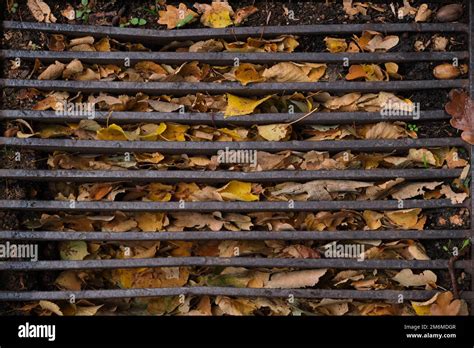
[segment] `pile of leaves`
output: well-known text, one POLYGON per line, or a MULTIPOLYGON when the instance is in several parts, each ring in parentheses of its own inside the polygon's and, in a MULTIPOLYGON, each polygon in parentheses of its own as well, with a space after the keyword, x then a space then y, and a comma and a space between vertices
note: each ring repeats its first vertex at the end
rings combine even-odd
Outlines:
POLYGON ((249 127, 232 127, 218 128, 206 125, 186 125, 168 122, 157 124, 150 123, 144 124, 133 124, 122 127, 116 124, 103 127, 94 120, 83 120, 76 124, 61 125, 53 124, 40 124, 36 130, 23 120, 18 120, 11 123, 5 132, 5 136, 23 138, 38 137, 43 139, 54 138, 71 138, 81 140, 148 141, 279 141, 298 140, 301 136, 304 140, 313 141, 351 139, 386 139, 417 138, 416 132, 409 130, 404 122, 379 122, 374 124, 322 126, 318 125, 304 126, 297 132, 293 132, 293 126, 289 123, 260 125, 249 127))
MULTIPOLYGON (((297 37, 290 35, 283 35, 270 39, 249 37, 244 41, 235 41, 231 42, 221 39, 212 39, 201 41, 186 41, 184 42, 174 41, 162 47, 159 51, 194 52, 263 52, 293 52, 299 45, 297 37)), ((68 40, 63 34, 51 34, 49 38, 47 46, 49 50, 54 51, 92 52, 96 51, 101 52, 128 51, 151 51, 140 43, 122 43, 114 39, 108 37, 104 37, 97 41, 93 36, 89 36, 74 38, 68 40)))
POLYGON ((114 96, 106 93, 101 93, 97 96, 92 95, 86 96, 81 93, 72 96, 67 92, 61 91, 46 93, 37 90, 31 89, 26 92, 28 98, 44 95, 46 97, 33 104, 32 110, 47 110, 64 111, 64 103, 82 103, 86 102, 99 110, 114 111, 133 111, 146 112, 150 111, 165 112, 181 111, 198 112, 223 112, 225 117, 248 115, 254 113, 266 113, 287 112, 291 109, 295 112, 307 113, 317 111, 327 112, 336 111, 343 111, 352 112, 357 111, 378 112, 388 105, 392 111, 402 110, 406 112, 414 111, 414 104, 408 99, 401 97, 389 92, 370 93, 364 94, 355 92, 342 95, 343 96, 332 95, 326 92, 317 92, 306 94, 296 92, 290 95, 269 95, 262 98, 250 98, 238 96, 228 93, 224 95, 208 95, 201 93, 179 97, 165 96, 149 96, 139 92, 135 96, 125 95, 114 96))
MULTIPOLYGON (((453 299, 452 292, 439 292, 432 298, 424 302, 406 302, 402 304, 394 304, 387 301, 358 301, 350 299, 325 299, 319 300, 297 299, 293 304, 281 299, 261 298, 235 298, 223 296, 212 297, 206 296, 187 296, 183 304, 179 297, 163 297, 150 300, 137 299, 125 300, 119 307, 132 313, 139 314, 194 316, 215 316, 230 315, 234 316, 253 315, 260 315, 264 314, 276 316, 324 315, 328 316, 359 315, 381 316, 396 315, 468 315, 467 305, 464 300, 453 299)), ((81 316, 94 315, 98 313, 104 315, 117 313, 120 309, 117 304, 106 303, 97 306, 89 301, 81 300, 74 304, 63 302, 58 304, 48 301, 42 301, 28 304, 18 309, 23 312, 31 312, 44 316, 54 315, 65 316, 72 315, 81 316)))
POLYGON ((239 25, 245 21, 250 16, 258 11, 257 7, 253 6, 244 7, 234 11, 230 4, 225 0, 215 0, 210 3, 212 4, 199 3, 195 3, 193 7, 197 10, 197 13, 190 9, 183 3, 181 3, 176 7, 172 5, 166 5, 166 10, 159 11, 159 17, 158 24, 165 25, 170 29, 180 28, 195 21, 200 17, 201 24, 207 27, 216 28, 223 28, 234 25, 239 25))
POLYGON ((106 200, 111 201, 137 201, 135 200, 164 202, 171 201, 254 201, 326 201, 349 200, 376 200, 392 198, 398 200, 404 200, 420 197, 424 199, 436 199, 445 198, 449 199, 455 204, 462 203, 469 195, 469 187, 464 186, 462 181, 458 180, 451 183, 440 181, 418 182, 407 182, 401 177, 383 182, 372 182, 349 180, 316 180, 303 183, 287 182, 271 185, 238 181, 231 181, 220 187, 216 187, 209 185, 192 183, 164 184, 157 182, 147 184, 113 183, 95 183, 74 185, 69 183, 49 183, 49 192, 57 200, 94 201, 106 200), (452 187, 459 191, 459 193, 454 192, 452 187))
MULTIPOLYGON (((126 68, 111 64, 105 65, 85 65, 77 58, 68 63, 62 63, 58 61, 44 68, 37 68, 42 64, 37 60, 30 75, 37 75, 38 80, 55 80, 59 79, 79 81, 112 81, 143 82, 147 81, 164 82, 214 82, 237 81, 243 85, 261 82, 313 82, 335 80, 339 79, 340 74, 335 71, 327 72, 327 65, 318 63, 304 63, 284 62, 266 66, 247 63, 243 63, 237 66, 212 66, 208 64, 202 64, 197 61, 187 62, 177 66, 173 66, 165 64, 158 64, 152 61, 143 61, 135 64, 133 68, 126 68)), ((345 80, 365 79, 367 81, 387 81, 391 78, 396 79, 402 78, 398 71, 398 65, 394 63, 385 63, 385 70, 375 64, 351 65, 345 80)))
POLYGON ((212 170, 222 169, 246 172, 272 170, 326 170, 396 168, 468 168, 468 162, 464 159, 456 148, 435 148, 429 149, 422 148, 418 149, 409 149, 405 155, 389 153, 352 153, 350 150, 331 155, 328 151, 311 151, 304 153, 292 151, 286 151, 275 153, 270 153, 262 151, 256 151, 256 165, 245 163, 225 164, 219 163, 217 155, 211 156, 166 155, 159 153, 134 153, 128 158, 122 155, 100 155, 76 154, 60 152, 55 152, 49 155, 48 166, 52 169, 108 170, 139 169, 151 170, 155 169, 204 170, 212 170))

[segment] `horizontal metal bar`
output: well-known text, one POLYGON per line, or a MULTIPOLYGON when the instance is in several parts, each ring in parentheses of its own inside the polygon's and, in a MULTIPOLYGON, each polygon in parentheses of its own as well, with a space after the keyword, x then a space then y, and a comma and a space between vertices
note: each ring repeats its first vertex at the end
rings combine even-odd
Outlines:
POLYGON ((347 150, 356 151, 376 151, 380 152, 389 151, 403 151, 411 148, 430 147, 445 147, 450 146, 465 147, 468 145, 458 137, 446 138, 401 139, 395 140, 349 140, 327 141, 291 141, 273 142, 269 141, 229 142, 198 142, 188 141, 180 142, 172 141, 168 142, 162 141, 110 141, 88 140, 58 139, 48 139, 30 138, 24 139, 9 137, 0 137, 0 145, 47 151, 65 151, 89 153, 159 152, 165 154, 214 154, 221 150, 242 150, 246 149, 272 152, 289 150, 296 151, 343 151, 347 150))
MULTIPOLYGON (((100 122, 118 123, 137 122, 182 122, 188 124, 211 124, 217 126, 231 125, 248 126, 256 124, 264 124, 285 123, 294 121, 301 119, 298 123, 299 125, 320 124, 368 123, 393 120, 413 122, 413 114, 407 114, 394 116, 383 115, 379 112, 317 112, 302 118, 306 113, 272 113, 254 114, 243 117, 224 118, 223 113, 184 113, 172 112, 168 113, 154 112, 150 112, 116 111, 112 112, 100 111, 95 111, 94 120, 100 122)), ((20 110, 0 110, 0 119, 9 120, 14 120, 19 119, 44 122, 78 122, 87 118, 87 115, 65 115, 52 111, 20 110)), ((422 110, 418 121, 441 120, 446 120, 452 117, 443 110, 422 110)))
MULTIPOLYGON (((151 268, 156 267, 251 267, 274 268, 294 268, 315 269, 319 268, 352 269, 402 269, 406 268, 415 269, 448 269, 448 260, 386 260, 366 259, 362 260, 349 258, 345 259, 340 258, 334 259, 303 259, 279 258, 233 257, 161 257, 163 258, 90 260, 74 261, 0 261, 0 270, 20 271, 61 270, 112 269, 138 268, 147 267, 151 268)), ((472 268, 472 260, 460 260, 454 265, 458 268, 472 268)))
POLYGON ((224 39, 229 40, 244 39, 250 36, 259 37, 272 37, 291 34, 298 35, 355 34, 367 30, 378 31, 384 33, 394 33, 409 32, 413 33, 426 32, 443 32, 447 33, 460 32, 468 32, 468 25, 461 23, 403 23, 331 24, 300 25, 253 27, 234 27, 218 29, 191 29, 169 30, 126 28, 121 28, 106 26, 80 25, 8 21, 2 21, 3 30, 39 31, 45 33, 59 33, 64 35, 77 36, 91 35, 97 37, 108 36, 122 41, 141 42, 145 44, 162 44, 167 42, 183 40, 191 40, 196 41, 210 39, 224 39))
POLYGON ((312 92, 320 90, 331 92, 347 92, 351 91, 370 92, 441 89, 458 88, 467 88, 469 84, 469 79, 437 80, 387 81, 354 82, 350 81, 320 82, 307 82, 272 83, 263 82, 244 86, 237 82, 210 83, 204 82, 189 83, 185 82, 134 82, 112 81, 76 81, 46 80, 6 79, 0 79, 0 88, 35 88, 41 90, 60 90, 73 92, 94 93, 102 92, 131 94, 140 92, 152 95, 160 95, 164 94, 183 95, 193 93, 223 94, 229 92, 233 94, 253 96, 275 94, 275 93, 312 92))
POLYGON ((409 180, 453 179, 460 176, 462 169, 398 169, 348 170, 288 170, 253 172, 219 171, 194 171, 172 170, 168 171, 144 170, 36 170, 10 169, 0 169, 0 178, 33 181, 64 181, 68 182, 107 181, 156 181, 169 183, 180 182, 198 182, 209 183, 226 182, 231 180, 252 181, 259 182, 302 181, 322 179, 349 180, 384 180, 396 178, 402 178, 409 180))
POLYGON ((197 231, 175 232, 87 232, 55 231, 0 231, 0 240, 57 241, 77 240, 94 241, 202 241, 218 240, 220 241, 227 240, 283 240, 287 241, 318 240, 369 240, 378 239, 389 240, 412 239, 426 240, 433 239, 460 239, 469 238, 470 234, 470 230, 392 230, 370 231, 358 230, 360 231, 197 231))
MULTIPOLYGON (((0 291, 0 301, 28 301, 51 300, 69 300, 72 294, 75 299, 106 299, 171 296, 230 296, 252 298, 287 298, 292 295, 295 298, 322 299, 324 298, 339 299, 370 300, 385 300, 398 301, 400 295, 407 300, 427 300, 431 298, 440 291, 432 290, 363 290, 329 289, 277 289, 253 288, 209 287, 197 287, 155 288, 127 289, 93 290, 75 291, 0 291)), ((461 299, 474 299, 474 292, 470 291, 465 291, 460 294, 461 299)))
POLYGON ((1 50, 0 59, 12 59, 19 58, 27 61, 37 59, 44 63, 58 61, 65 62, 75 59, 80 59, 83 63, 96 64, 114 64, 122 66, 126 58, 133 65, 141 61, 153 61, 168 64, 179 64, 192 61, 216 65, 234 65, 236 55, 241 62, 261 64, 292 61, 299 62, 342 63, 349 57, 351 64, 389 62, 406 62, 429 61, 433 62, 446 61, 451 61, 455 58, 462 60, 468 59, 469 55, 468 51, 434 52, 417 52, 353 53, 333 53, 325 52, 311 53, 307 52, 277 53, 258 53, 212 52, 199 53, 187 52, 88 52, 64 51, 60 52, 52 51, 8 50, 1 50))
MULTIPOLYGON (((104 212, 119 211, 128 211, 132 212, 145 211, 159 211, 172 213, 177 211, 210 212, 218 211, 223 212, 258 212, 293 211, 310 211, 327 210, 331 211, 344 209, 357 210, 392 210, 401 209, 397 200, 349 201, 296 201, 291 206, 286 202, 259 201, 255 202, 219 202, 215 201, 193 202, 169 202, 125 201, 74 201, 74 205, 69 201, 31 200, 0 200, 0 209, 8 209, 38 211, 100 211, 104 212)), ((444 199, 434 200, 403 200, 403 209, 417 208, 428 209, 451 207, 467 207, 470 203, 469 199, 461 204, 452 204, 450 200, 444 199)))

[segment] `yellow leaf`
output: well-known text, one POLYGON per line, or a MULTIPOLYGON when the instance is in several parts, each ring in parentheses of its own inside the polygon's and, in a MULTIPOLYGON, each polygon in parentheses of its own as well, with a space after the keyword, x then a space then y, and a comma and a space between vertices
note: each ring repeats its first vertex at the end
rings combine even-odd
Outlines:
POLYGON ((112 124, 106 128, 102 128, 97 131, 97 139, 102 140, 123 140, 121 141, 128 140, 136 140, 139 136, 135 133, 129 132, 125 132, 121 127, 115 124, 112 124))
POLYGON ((344 52, 346 51, 348 46, 345 39, 333 38, 325 37, 324 41, 328 50, 332 53, 344 52))
POLYGON ((160 135, 167 129, 167 125, 164 123, 160 123, 159 125, 153 124, 148 124, 141 127, 142 131, 146 134, 140 135, 140 139, 144 141, 154 141, 158 140, 160 135))
POLYGON ((272 97, 272 95, 264 97, 264 98, 256 100, 248 98, 240 97, 227 93, 227 106, 224 113, 224 117, 246 115, 250 114, 254 112, 255 108, 264 102, 272 97))
POLYGON ((291 134, 291 125, 287 124, 272 124, 268 125, 257 126, 258 133, 260 136, 266 140, 271 141, 279 141, 286 138, 287 137, 291 134))
POLYGON ((367 225, 370 230, 376 230, 382 227, 381 219, 383 218, 383 214, 380 213, 375 211, 365 210, 363 213, 363 217, 367 225))
POLYGON ((140 229, 145 232, 156 232, 162 230, 165 218, 165 213, 160 213, 143 212, 135 214, 135 219, 137 222, 140 229))
POLYGON ((193 246, 193 242, 179 241, 175 241, 171 243, 178 247, 176 248, 171 251, 171 255, 175 257, 187 257, 191 256, 191 250, 193 246))
POLYGON ((156 201, 165 202, 170 201, 172 197, 171 192, 173 190, 173 186, 169 185, 165 185, 160 183, 152 183, 147 186, 149 192, 147 196, 147 198, 151 200, 152 201, 156 201))
POLYGON ((207 27, 216 28, 224 28, 229 26, 233 24, 231 17, 234 13, 231 6, 227 2, 213 1, 211 5, 205 4, 201 4, 197 3, 193 6, 199 11, 197 12, 202 13, 201 19, 201 23, 207 27))
POLYGON ((247 63, 242 63, 244 64, 240 64, 238 68, 236 69, 234 74, 236 79, 243 85, 247 85, 248 83, 265 81, 264 80, 260 73, 256 70, 255 65, 247 63))
POLYGON ((410 209, 394 211, 386 212, 385 214, 388 219, 393 223, 398 226, 404 229, 417 229, 417 225, 419 221, 419 215, 421 212, 421 208, 413 208, 415 209, 410 209))
POLYGON ((169 141, 185 141, 185 135, 186 131, 190 128, 188 127, 190 126, 177 124, 169 123, 168 122, 166 130, 161 134, 162 137, 169 141))
POLYGON ((217 190, 220 194, 224 200, 250 201, 255 201, 259 200, 259 196, 251 194, 251 183, 236 181, 230 181, 227 185, 217 190))
POLYGON ((422 306, 424 305, 418 305, 416 302, 412 301, 411 304, 413 308, 418 316, 425 316, 430 315, 430 305, 422 306))

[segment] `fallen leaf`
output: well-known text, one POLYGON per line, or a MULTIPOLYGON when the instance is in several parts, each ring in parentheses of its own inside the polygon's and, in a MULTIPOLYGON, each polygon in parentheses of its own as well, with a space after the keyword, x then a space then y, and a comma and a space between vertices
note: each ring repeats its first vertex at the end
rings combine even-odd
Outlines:
POLYGON ((257 12, 258 8, 254 6, 245 6, 247 7, 239 8, 236 12, 234 18, 234 23, 235 25, 239 25, 245 21, 249 16, 257 12))
POLYGON ((426 22, 430 17, 432 13, 433 12, 429 9, 427 4, 421 4, 418 9, 415 18, 415 22, 426 22))
POLYGON ((59 306, 52 302, 51 301, 41 300, 39 303, 40 307, 43 309, 53 313, 59 316, 63 316, 63 314, 59 306))
POLYGON ((225 1, 214 1, 210 4, 212 5, 195 3, 194 6, 198 12, 202 14, 200 19, 202 24, 205 26, 213 28, 224 28, 234 24, 230 16, 234 16, 234 12, 231 6, 225 1))
POLYGON ((35 19, 39 22, 53 23, 56 22, 56 19, 52 13, 50 8, 44 1, 40 0, 28 0, 27 5, 31 13, 35 19))
POLYGON ((443 185, 440 192, 446 196, 446 198, 450 199, 452 204, 461 204, 468 196, 468 194, 464 192, 460 193, 457 193, 453 191, 449 185, 443 185))
POLYGON ((239 82, 245 86, 249 83, 260 82, 261 82, 265 80, 256 69, 255 65, 247 63, 243 63, 239 65, 239 66, 235 71, 234 73, 235 77, 239 82))
POLYGON ((325 74, 326 68, 326 64, 306 63, 282 62, 272 66, 271 68, 265 69, 262 75, 266 80, 280 82, 317 82, 325 74))
POLYGON ((318 270, 305 270, 285 272, 276 273, 272 275, 270 279, 265 285, 266 288, 302 288, 316 285, 321 277, 327 272, 327 269, 320 269, 318 270))
POLYGON ((89 253, 87 247, 87 243, 83 241, 69 241, 65 242, 60 242, 59 245, 60 256, 62 260, 74 260, 72 261, 83 260, 89 253))
POLYGON ((224 117, 238 116, 243 115, 247 115, 253 113, 256 107, 272 97, 272 95, 256 100, 237 96, 227 93, 227 105, 224 113, 224 117))
POLYGON ((425 189, 429 190, 433 190, 444 182, 416 182, 414 183, 410 183, 396 190, 397 191, 391 194, 394 199, 401 200, 407 199, 422 195, 425 193, 425 189))
POLYGON ((250 201, 255 201, 259 200, 259 196, 251 194, 252 187, 251 183, 246 182, 242 182, 233 180, 221 188, 216 191, 221 195, 224 200, 250 201))
POLYGON ((445 316, 453 316, 458 315, 461 309, 461 304, 462 306, 461 300, 457 299, 453 300, 453 296, 452 292, 446 292, 440 293, 435 302, 431 305, 430 310, 431 315, 440 316, 440 315, 445 316))
POLYGON ((258 134, 263 138, 268 141, 278 141, 283 140, 288 137, 291 133, 292 127, 288 124, 273 124, 269 125, 262 125, 257 126, 258 134))
POLYGON ((61 15, 67 19, 70 20, 74 20, 75 18, 75 11, 73 7, 69 4, 68 4, 66 8, 62 10, 61 11, 61 15))
POLYGON ((419 274, 414 274, 411 269, 403 269, 392 278, 394 280, 400 284, 405 287, 415 287, 424 286, 426 290, 431 290, 436 288, 437 276, 433 272, 429 270, 425 270, 425 271, 419 274))
POLYGON ((348 47, 347 43, 345 39, 335 38, 325 37, 324 41, 329 52, 334 53, 344 52, 346 51, 348 47))
POLYGON ((386 212, 385 215, 391 222, 400 227, 404 229, 417 229, 419 220, 419 215, 421 212, 421 208, 415 208, 411 209, 386 212))
POLYGON ((159 11, 159 17, 158 24, 167 25, 167 29, 172 29, 181 27, 192 22, 196 19, 198 15, 193 11, 187 8, 186 4, 180 3, 177 9, 174 5, 166 5, 166 11, 159 11))
POLYGON ((65 69, 66 65, 57 61, 55 61, 55 63, 47 67, 38 77, 39 80, 54 80, 60 77, 65 69))
POLYGON ((461 90, 452 90, 449 94, 450 101, 446 104, 445 108, 446 112, 452 116, 452 118, 450 122, 452 126, 458 129, 463 131, 461 135, 462 139, 470 144, 474 144, 474 102, 465 91, 461 90))

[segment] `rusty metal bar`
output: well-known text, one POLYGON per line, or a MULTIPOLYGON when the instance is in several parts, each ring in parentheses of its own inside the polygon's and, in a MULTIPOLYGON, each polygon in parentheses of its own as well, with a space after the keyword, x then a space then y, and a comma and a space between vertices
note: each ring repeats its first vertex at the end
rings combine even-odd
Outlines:
MULTIPOLYGON (((45 63, 50 63, 56 61, 67 62, 78 58, 82 63, 97 64, 115 64, 121 66, 127 58, 132 66, 141 61, 151 61, 168 64, 181 64, 185 62, 194 61, 216 65, 233 65, 237 53, 229 52, 207 52, 203 53, 181 52, 88 52, 64 51, 60 52, 50 51, 6 50, 0 50, 0 59, 14 59, 19 58, 26 61, 38 59, 45 63)), ((372 53, 331 53, 327 52, 311 53, 294 52, 290 53, 238 53, 239 61, 244 62, 262 64, 291 61, 300 62, 344 63, 344 59, 349 57, 352 64, 365 63, 430 61, 432 62, 451 61, 455 58, 462 60, 468 59, 469 55, 468 51, 449 52, 388 52, 382 53, 378 52, 372 53)))
POLYGON ((283 92, 286 94, 296 92, 314 92, 320 90, 331 92, 348 92, 353 91, 368 92, 422 90, 457 88, 468 88, 469 80, 465 79, 443 80, 380 81, 353 81, 315 82, 295 82, 281 83, 263 82, 244 86, 238 82, 227 82, 219 83, 197 82, 193 83, 185 82, 135 82, 113 81, 75 81, 45 80, 5 79, 0 79, 0 88, 35 88, 41 90, 59 90, 72 92, 95 93, 101 92, 130 94, 140 92, 151 95, 171 94, 176 96, 197 93, 222 94, 230 91, 237 95, 254 96, 274 94, 283 92))
POLYGON ((462 171, 461 169, 403 169, 343 170, 287 170, 252 172, 222 171, 195 171, 171 170, 167 171, 147 170, 36 170, 10 169, 0 169, 0 179, 8 179, 34 181, 94 182, 113 181, 125 181, 129 182, 144 181, 157 181, 166 183, 175 182, 189 182, 220 183, 232 180, 251 181, 262 183, 269 182, 302 181, 322 179, 349 180, 386 180, 400 177, 409 180, 416 180, 453 179, 459 177, 462 171))
MULTIPOLYGON (((427 300, 433 297, 439 291, 433 290, 345 290, 334 289, 330 290, 326 289, 277 289, 253 288, 209 287, 196 287, 156 288, 128 289, 96 290, 72 291, 0 291, 0 301, 27 301, 50 300, 68 300, 73 296, 77 299, 107 299, 170 296, 202 296, 206 295, 211 296, 259 297, 276 298, 287 298, 292 295, 295 298, 322 299, 322 298, 343 299, 366 300, 382 300, 397 301, 400 295, 407 300, 427 300)), ((466 299, 474 299, 474 292, 470 291, 461 293, 461 298, 466 299)))
POLYGON ((435 239, 461 239, 468 238, 471 230, 408 230, 352 231, 348 231, 197 231, 175 232, 93 232, 49 231, 0 231, 0 240, 57 241, 79 240, 90 241, 175 241, 180 240, 184 241, 235 240, 283 240, 287 241, 322 240, 369 240, 378 239, 389 240, 412 239, 426 240, 435 239))
POLYGON ((273 37, 281 35, 302 35, 353 34, 368 30, 379 31, 387 34, 405 32, 417 33, 422 32, 443 32, 447 33, 460 32, 468 32, 469 28, 465 23, 378 23, 356 24, 328 24, 251 27, 234 27, 219 29, 193 29, 167 30, 127 28, 122 28, 103 26, 27 22, 7 21, 2 21, 2 30, 39 31, 45 33, 58 33, 73 36, 87 36, 102 37, 106 36, 120 40, 135 42, 145 42, 149 44, 162 44, 173 41, 187 40, 191 38, 195 41, 210 39, 221 39, 230 40, 243 39, 249 37, 273 37))
MULTIPOLYGON (((292 122, 301 118, 306 114, 303 113, 270 113, 254 114, 244 117, 224 118, 223 113, 201 113, 187 112, 183 113, 173 112, 168 113, 152 112, 116 111, 112 112, 100 111, 95 111, 94 120, 98 122, 120 123, 118 124, 137 122, 182 122, 188 124, 209 124, 217 126, 233 125, 246 126, 257 124, 268 124, 292 122)), ((370 123, 384 121, 390 121, 395 120, 413 122, 413 115, 385 116, 378 112, 316 112, 298 121, 298 125, 323 124, 370 123)), ((44 122, 44 123, 57 122, 78 122, 87 118, 87 116, 81 115, 65 115, 52 111, 20 110, 0 110, 0 119, 9 120, 14 120, 19 119, 44 122)), ((443 110, 421 110, 419 121, 445 120, 451 117, 443 110)))
POLYGON ((346 209, 355 210, 389 210, 417 208, 428 209, 452 207, 465 207, 471 205, 470 198, 461 204, 452 204, 450 200, 444 199, 434 200, 404 200, 401 208, 398 201, 394 200, 350 201, 297 201, 293 203, 264 201, 252 202, 219 202, 215 201, 193 202, 158 202, 136 201, 67 201, 33 200, 0 200, 0 209, 38 211, 99 211, 103 212, 120 211, 127 211, 131 212, 148 211, 176 212, 180 211, 201 212, 264 212, 299 211, 316 211, 321 210, 330 211, 346 209))
MULTIPOLYGON (((414 269, 447 269, 449 260, 388 260, 340 258, 336 259, 302 259, 280 258, 234 257, 159 257, 161 258, 131 259, 87 260, 77 261, 0 261, 0 270, 21 271, 66 270, 117 269, 123 269, 149 267, 231 267, 292 268, 311 269, 323 268, 344 269, 403 269, 407 268, 414 269)), ((456 262, 456 268, 462 268, 472 267, 472 261, 461 260, 456 262)))
POLYGON ((245 149, 272 152, 288 150, 305 152, 313 150, 318 151, 343 151, 347 150, 358 151, 375 151, 380 152, 403 151, 411 148, 430 147, 445 147, 449 146, 466 147, 467 144, 457 137, 449 138, 435 138, 386 140, 349 140, 327 141, 292 141, 274 142, 266 141, 230 142, 196 142, 190 141, 180 142, 172 141, 168 142, 160 141, 109 141, 87 140, 57 139, 45 139, 29 138, 25 139, 5 137, 0 137, 0 145, 47 151, 65 151, 89 153, 159 152, 165 154, 214 154, 220 150, 241 150, 245 149))

